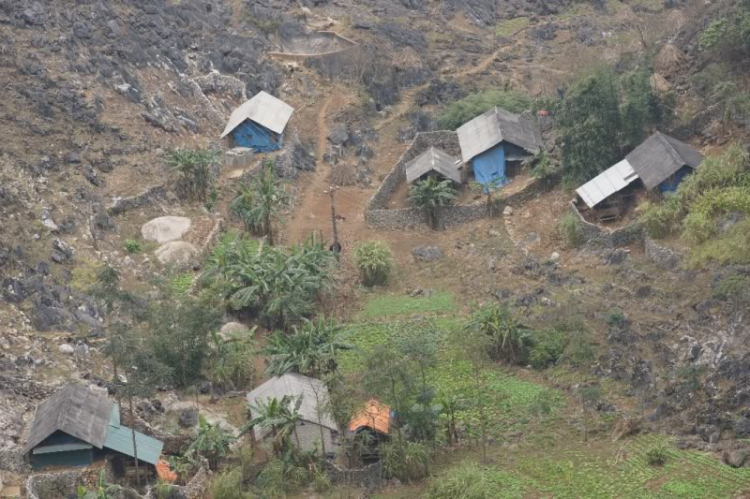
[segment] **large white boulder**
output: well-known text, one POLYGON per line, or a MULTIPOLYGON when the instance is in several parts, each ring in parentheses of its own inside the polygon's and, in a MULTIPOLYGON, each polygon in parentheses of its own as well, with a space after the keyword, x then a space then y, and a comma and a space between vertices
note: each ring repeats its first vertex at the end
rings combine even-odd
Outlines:
POLYGON ((141 227, 141 234, 144 239, 161 243, 165 243, 178 240, 189 230, 192 224, 190 219, 185 217, 167 216, 152 219, 141 227))
POLYGON ((171 265, 179 267, 183 267, 191 265, 197 258, 200 251, 193 245, 183 241, 172 241, 164 244, 155 251, 155 255, 160 262, 165 265, 171 265))

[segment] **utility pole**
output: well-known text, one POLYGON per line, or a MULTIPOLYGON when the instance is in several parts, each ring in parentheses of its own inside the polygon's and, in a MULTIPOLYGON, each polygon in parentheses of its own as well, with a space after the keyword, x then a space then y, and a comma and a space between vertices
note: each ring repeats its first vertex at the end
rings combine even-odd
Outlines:
POLYGON ((338 239, 337 224, 335 206, 335 192, 337 188, 333 186, 330 186, 328 193, 330 197, 331 213, 331 217, 333 236, 333 242, 330 248, 331 251, 335 254, 337 258, 342 249, 338 239))

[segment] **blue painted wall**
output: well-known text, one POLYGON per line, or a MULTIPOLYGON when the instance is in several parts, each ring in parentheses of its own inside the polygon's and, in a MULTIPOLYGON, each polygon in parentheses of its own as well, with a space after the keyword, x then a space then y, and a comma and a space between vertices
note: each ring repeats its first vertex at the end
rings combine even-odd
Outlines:
POLYGON ((503 144, 499 144, 493 148, 488 150, 473 158, 471 161, 476 181, 483 185, 492 185, 497 188, 506 184, 510 181, 506 178, 506 171, 505 150, 503 144))
POLYGON ((686 176, 692 173, 692 169, 686 165, 681 168, 670 178, 661 183, 658 187, 660 192, 674 192, 677 188, 679 184, 683 181, 686 176))
POLYGON ((278 135, 268 129, 249 120, 245 120, 231 132, 233 138, 235 142, 236 146, 251 148, 258 152, 269 152, 279 150, 283 144, 283 135, 278 135))

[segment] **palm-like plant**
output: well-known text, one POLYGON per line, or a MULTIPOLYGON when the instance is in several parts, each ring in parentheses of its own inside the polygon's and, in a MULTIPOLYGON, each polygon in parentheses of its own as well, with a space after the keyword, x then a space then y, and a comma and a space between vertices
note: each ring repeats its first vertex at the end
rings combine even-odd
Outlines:
POLYGON ((272 161, 267 160, 261 172, 248 183, 241 186, 236 197, 231 204, 230 209, 242 219, 247 230, 259 235, 267 236, 270 244, 273 244, 273 222, 283 222, 280 213, 281 209, 288 204, 290 197, 286 189, 286 184, 276 177, 272 161))
POLYGON ((358 246, 355 251, 355 258, 356 264, 360 272, 362 283, 366 286, 384 285, 388 283, 392 267, 392 259, 391 252, 387 245, 379 241, 368 241, 358 246))
POLYGON ((218 424, 214 425, 210 424, 202 415, 199 420, 198 432, 196 438, 191 444, 188 449, 188 453, 202 455, 208 460, 209 466, 212 470, 216 470, 220 459, 226 456, 229 452, 229 446, 236 438, 218 424))
POLYGON ((295 246, 290 253, 283 250, 266 247, 253 255, 247 255, 235 264, 230 266, 227 272, 232 291, 229 296, 230 304, 235 310, 248 309, 259 314, 270 328, 288 326, 314 311, 316 297, 327 285, 329 278, 330 254, 324 251, 319 244, 295 246))
POLYGON ((217 163, 221 154, 219 150, 207 149, 188 150, 186 149, 176 149, 167 151, 165 158, 167 165, 171 167, 179 174, 187 189, 190 196, 196 200, 205 201, 209 190, 213 181, 212 176, 212 169, 217 163))
POLYGON ((525 361, 528 354, 528 350, 532 345, 532 339, 531 330, 510 313, 507 308, 490 305, 482 308, 476 312, 466 327, 479 332, 489 337, 490 341, 490 357, 494 360, 504 360, 516 363, 525 361))
POLYGON ((241 388, 254 378, 253 361, 254 349, 252 338, 255 328, 253 328, 245 337, 224 339, 218 332, 212 332, 210 344, 211 348, 208 353, 208 375, 211 381, 212 399, 214 386, 219 385, 233 389, 241 388))
POLYGON ((438 228, 437 212, 438 207, 449 205, 456 197, 456 192, 450 180, 440 180, 436 177, 432 176, 421 181, 417 182, 410 187, 408 195, 410 203, 415 207, 423 211, 427 216, 430 227, 434 229, 438 228))
POLYGON ((335 355, 338 351, 352 348, 342 340, 343 328, 335 323, 331 318, 327 320, 321 317, 315 321, 305 320, 300 328, 294 326, 291 334, 275 333, 271 338, 269 345, 264 349, 264 353, 268 356, 269 362, 266 374, 274 376, 280 376, 289 372, 296 372, 317 378, 336 369, 335 355))
POLYGON ((271 432, 273 452, 278 457, 282 457, 290 447, 291 438, 293 434, 299 448, 299 440, 296 430, 297 424, 301 417, 299 411, 302 401, 302 397, 293 397, 286 395, 279 399, 270 397, 266 402, 258 401, 257 405, 249 407, 252 418, 241 430, 241 434, 251 431, 257 426, 261 428, 268 428, 271 432))

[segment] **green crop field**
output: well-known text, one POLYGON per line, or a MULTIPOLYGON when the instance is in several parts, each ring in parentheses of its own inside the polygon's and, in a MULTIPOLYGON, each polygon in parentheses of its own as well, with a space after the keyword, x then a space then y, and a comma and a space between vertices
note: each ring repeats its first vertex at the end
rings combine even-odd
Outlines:
MULTIPOLYGON (((580 425, 580 407, 568 393, 546 386, 533 372, 488 364, 481 372, 483 390, 482 394, 489 416, 488 436, 492 439, 487 463, 481 463, 477 431, 480 416, 475 408, 467 408, 459 413, 460 424, 465 428, 466 445, 456 450, 438 453, 431 478, 420 484, 383 490, 373 497, 388 498, 429 497, 433 487, 469 466, 474 468, 474 477, 497 489, 492 497, 505 498, 541 497, 572 498, 729 498, 750 490, 750 469, 733 469, 721 463, 717 456, 704 452, 677 450, 669 437, 653 434, 646 434, 611 442, 609 427, 612 418, 593 411, 588 415, 595 435, 585 443, 580 425), (646 455, 654 447, 666 448, 667 461, 661 466, 649 466, 646 455), (546 411, 537 410, 543 400, 546 411)), ((473 366, 464 356, 461 346, 464 317, 443 313, 457 308, 449 294, 437 294, 405 303, 403 297, 379 296, 367 303, 357 322, 346 326, 346 340, 356 348, 341 355, 341 367, 346 374, 355 376, 363 370, 364 357, 376 346, 395 342, 428 330, 438 346, 438 362, 427 371, 428 382, 435 386, 439 393, 458 394, 471 401, 478 396, 473 366)), ((357 497, 356 493, 334 489, 329 497, 357 497)), ((474 496, 457 495, 457 499, 474 499, 474 496)))

